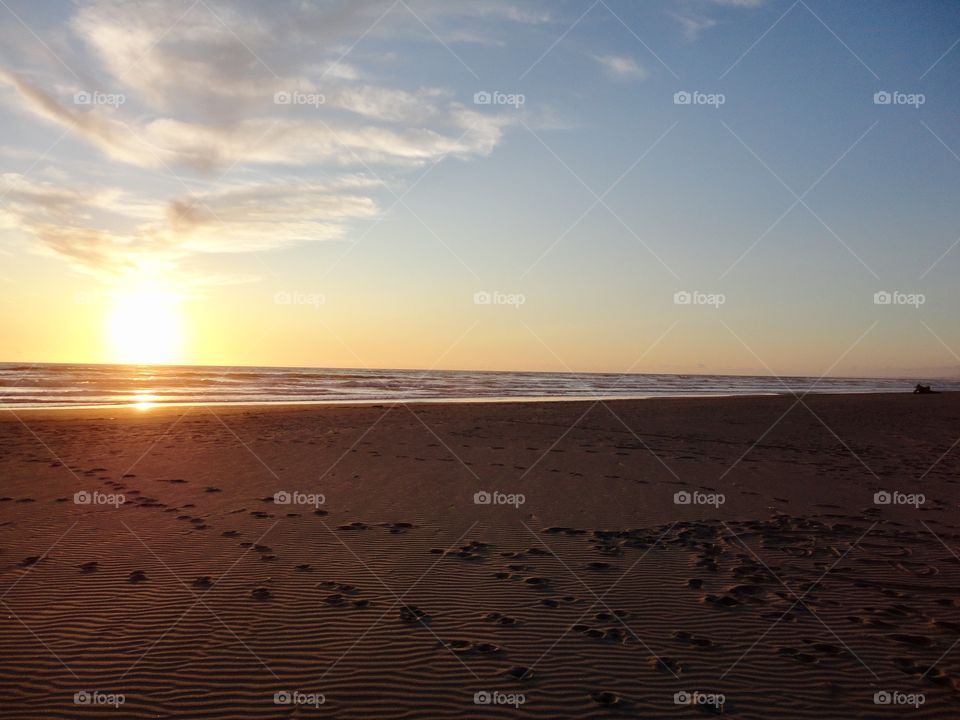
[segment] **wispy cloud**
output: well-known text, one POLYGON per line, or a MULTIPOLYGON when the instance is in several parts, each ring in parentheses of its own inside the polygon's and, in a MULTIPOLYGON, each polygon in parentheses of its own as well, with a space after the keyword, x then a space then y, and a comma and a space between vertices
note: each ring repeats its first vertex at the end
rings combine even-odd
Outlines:
POLYGON ((15 174, 2 175, 1 192, 5 192, 6 207, 0 215, 0 226, 20 229, 38 242, 41 251, 64 259, 81 272, 109 279, 134 271, 153 273, 175 269, 184 259, 198 253, 240 253, 273 249, 303 242, 341 239, 351 221, 374 216, 379 208, 370 194, 380 183, 360 175, 344 177, 329 183, 292 181, 234 184, 214 190, 190 193, 160 203, 136 197, 116 188, 70 190, 15 174))
POLYGON ((618 55, 596 55, 592 58, 599 63, 610 77, 618 80, 641 79, 645 79, 649 76, 649 72, 641 66, 632 58, 628 56, 618 55))
POLYGON ((88 190, 96 184, 79 177, 52 182, 7 175, 8 203, 0 222, 32 237, 42 251, 61 257, 82 271, 109 275, 144 267, 175 269, 198 253, 262 250, 295 243, 347 237, 352 222, 379 213, 376 198, 384 183, 411 169, 448 158, 468 160, 489 155, 518 118, 516 110, 476 107, 446 88, 376 78, 382 66, 363 67, 363 59, 377 55, 376 42, 395 36, 438 45, 432 31, 468 42, 499 43, 491 24, 516 23, 531 25, 553 22, 548 11, 494 0, 457 4, 432 0, 397 4, 383 0, 357 0, 319 4, 282 0, 270 3, 222 2, 97 0, 79 6, 58 36, 49 40, 52 53, 23 52, 0 69, 0 99, 23 117, 47 123, 100 152, 117 174, 130 173, 132 183, 147 170, 184 188, 174 196, 142 196, 114 189, 88 190), (74 93, 112 93, 124 102, 78 104, 74 93), (358 40, 364 38, 375 46, 353 51, 358 40), (296 178, 276 180, 278 172, 296 171, 296 178))
POLYGON ((711 6, 724 6, 732 8, 756 8, 766 4, 767 0, 698 0, 681 0, 675 4, 677 9, 668 11, 668 13, 680 26, 685 39, 692 42, 698 40, 704 32, 718 25, 717 21, 707 15, 711 6))
POLYGON ((670 14, 680 25, 684 36, 688 41, 695 41, 700 38, 703 32, 717 25, 716 21, 706 17, 698 15, 675 13, 670 14))
POLYGON ((317 108, 274 104, 274 93, 269 95, 270 114, 224 122, 195 122, 166 117, 146 121, 129 115, 123 109, 101 106, 89 108, 66 104, 16 76, 0 71, 0 82, 6 81, 18 91, 23 109, 44 120, 59 125, 101 150, 111 159, 145 168, 186 169, 213 175, 235 164, 296 165, 327 163, 338 165, 377 164, 416 166, 450 156, 464 158, 488 154, 501 139, 504 128, 516 121, 510 115, 481 113, 454 102, 445 108, 419 106, 400 91, 378 95, 362 88, 334 94, 336 107, 370 119, 383 119, 396 124, 386 125, 317 117, 317 108), (412 123, 415 114, 423 115, 423 125, 412 123))

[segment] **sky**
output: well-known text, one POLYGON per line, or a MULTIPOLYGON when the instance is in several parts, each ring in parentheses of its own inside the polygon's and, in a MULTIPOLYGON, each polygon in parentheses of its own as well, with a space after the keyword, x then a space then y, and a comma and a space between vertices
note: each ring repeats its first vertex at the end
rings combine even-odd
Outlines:
POLYGON ((950 377, 960 376, 960 203, 960 4, 946 0, 796 0, 569 0, 117 1, 3 0, 0 17, 0 360, 16 362, 167 362, 192 364, 861 376, 950 377))

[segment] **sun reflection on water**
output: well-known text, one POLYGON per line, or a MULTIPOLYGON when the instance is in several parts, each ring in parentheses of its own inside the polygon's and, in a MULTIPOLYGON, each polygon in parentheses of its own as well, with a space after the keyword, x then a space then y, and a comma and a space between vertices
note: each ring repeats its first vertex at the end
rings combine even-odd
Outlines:
POLYGON ((159 397, 149 391, 135 391, 130 405, 138 410, 144 411, 156 407, 159 401, 159 397))

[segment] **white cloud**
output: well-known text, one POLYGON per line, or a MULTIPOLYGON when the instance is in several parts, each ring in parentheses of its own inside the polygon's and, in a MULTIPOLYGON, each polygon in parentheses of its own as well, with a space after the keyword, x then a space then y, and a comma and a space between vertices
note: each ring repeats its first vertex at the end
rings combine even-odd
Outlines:
POLYGON ((671 13, 671 15, 681 26, 685 38, 689 41, 696 41, 704 31, 709 29, 717 25, 716 21, 702 16, 676 13, 671 13))
MULTIPOLYGON (((436 45, 436 38, 401 4, 375 24, 392 3, 382 0, 343 0, 320 4, 291 0, 194 3, 190 0, 96 0, 76 7, 73 17, 57 30, 56 51, 70 69, 48 55, 23 53, 0 72, 0 97, 23 117, 53 125, 98 151, 106 161, 95 173, 139 180, 171 177, 182 187, 178 176, 218 180, 225 171, 245 179, 170 198, 108 188, 91 191, 99 183, 49 166, 45 182, 18 177, 0 221, 34 239, 41 251, 61 257, 83 272, 111 275, 142 267, 181 271, 195 254, 250 251, 347 236, 351 223, 378 213, 379 179, 449 157, 466 160, 491 154, 518 116, 517 111, 465 106, 449 89, 378 79, 376 70, 395 72, 383 63, 383 40, 399 36, 436 45), (127 100, 120 106, 75 104, 73 94, 80 90, 123 94, 127 100), (280 91, 323 95, 317 105, 276 104, 273 97, 280 91), (296 173, 298 179, 272 180, 278 168, 296 173), (368 47, 347 51, 369 29, 368 47), (372 68, 360 64, 376 57, 372 68)), ((470 42, 501 42, 488 23, 552 23, 547 12, 495 0, 458 4, 435 0, 407 0, 411 9, 440 34, 470 42)), ((643 70, 628 60, 608 66, 622 77, 635 76, 643 70)), ((0 152, 11 157, 17 149, 7 147, 0 152)))
POLYGON ((643 79, 647 78, 649 74, 646 69, 638 65, 634 59, 628 56, 614 55, 604 55, 600 56, 593 56, 594 60, 601 64, 607 73, 616 79, 622 80, 633 79, 643 79))
POLYGON ((295 181, 237 184, 154 202, 132 196, 116 188, 78 191, 16 174, 4 174, 0 191, 5 192, 6 208, 0 215, 0 226, 18 229, 37 242, 41 251, 64 259, 79 271, 107 278, 117 277, 134 270, 174 270, 195 253, 239 253, 272 249, 300 243, 341 239, 352 221, 376 215, 380 211, 371 193, 380 187, 380 181, 356 175, 325 183, 295 181))

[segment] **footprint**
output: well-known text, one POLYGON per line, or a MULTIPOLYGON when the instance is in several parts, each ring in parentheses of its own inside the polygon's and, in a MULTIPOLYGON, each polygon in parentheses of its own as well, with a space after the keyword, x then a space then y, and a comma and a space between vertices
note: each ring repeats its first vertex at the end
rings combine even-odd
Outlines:
POLYGON ((819 652, 830 655, 838 655, 844 653, 843 649, 835 645, 829 643, 815 642, 811 642, 810 645, 813 649, 819 652))
POLYGON ((444 646, 457 654, 464 654, 473 649, 473 643, 468 640, 459 640, 443 641, 443 646, 444 646))
POLYGON ((529 681, 534 677, 532 669, 524 666, 513 666, 506 671, 507 675, 518 680, 529 681))
POLYGON ((608 691, 597 691, 590 694, 591 699, 598 704, 604 706, 615 706, 621 703, 621 698, 615 693, 608 691))
POLYGON ((612 565, 608 563, 604 562, 591 562, 587 564, 587 568, 591 570, 598 571, 605 571, 611 569, 612 565))
POLYGON ((399 612, 401 621, 405 623, 424 623, 431 619, 429 615, 419 608, 415 606, 405 606, 407 605, 401 607, 399 612))

